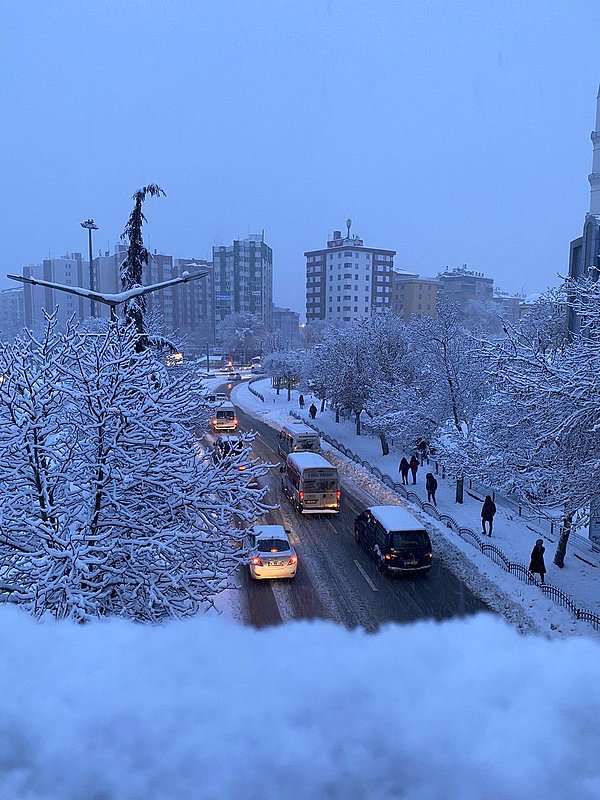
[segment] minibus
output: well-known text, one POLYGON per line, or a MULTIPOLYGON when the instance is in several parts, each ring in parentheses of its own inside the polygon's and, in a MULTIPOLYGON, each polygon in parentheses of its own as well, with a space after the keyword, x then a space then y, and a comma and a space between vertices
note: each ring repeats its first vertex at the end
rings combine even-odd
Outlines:
POLYGON ((213 416, 211 422, 214 432, 221 432, 226 431, 231 432, 235 432, 237 428, 238 423, 235 412, 234 406, 229 402, 223 402, 213 410, 213 416))
POLYGON ((341 493, 337 470, 325 459, 317 453, 305 452, 297 452, 288 454, 285 464, 281 469, 282 477, 282 490, 298 513, 337 514, 340 510, 341 493))
POLYGON ((431 570, 433 554, 430 538, 422 523, 405 509, 399 506, 371 506, 364 511, 355 519, 354 532, 356 541, 372 555, 379 569, 390 574, 409 573, 427 573, 431 570))
POLYGON ((304 451, 320 453, 320 437, 314 430, 304 423, 299 422, 286 425, 277 433, 278 447, 279 454, 285 458, 290 453, 304 451))

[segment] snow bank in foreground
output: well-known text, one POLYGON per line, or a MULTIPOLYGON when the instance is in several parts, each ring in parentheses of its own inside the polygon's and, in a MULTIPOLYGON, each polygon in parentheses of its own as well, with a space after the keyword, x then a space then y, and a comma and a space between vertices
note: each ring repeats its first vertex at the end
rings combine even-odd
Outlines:
POLYGON ((4 608, 0 613, 0 797, 4 800, 88 800, 273 799, 351 799, 462 800, 539 797, 586 800, 600 796, 600 645, 588 640, 551 641, 523 636, 490 615, 457 622, 390 626, 374 636, 325 623, 298 623, 256 632, 223 619, 205 618, 153 628, 116 621, 79 626, 68 623, 37 624, 16 609, 4 608))

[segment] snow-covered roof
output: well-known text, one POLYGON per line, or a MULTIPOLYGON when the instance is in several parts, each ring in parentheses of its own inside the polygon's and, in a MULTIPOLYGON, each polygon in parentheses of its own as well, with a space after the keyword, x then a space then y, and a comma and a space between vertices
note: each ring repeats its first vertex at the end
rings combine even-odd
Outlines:
POLYGON ((287 460, 295 464, 300 469, 317 469, 328 468, 334 470, 335 468, 324 458, 319 454, 307 452, 299 452, 297 453, 291 453, 287 456, 287 460))
POLYGON ((389 531, 397 531, 406 530, 423 529, 424 525, 405 509, 399 506, 393 506, 375 506, 369 507, 369 510, 385 529, 389 531))
POLYGON ((298 422, 290 423, 286 424, 282 429, 288 432, 293 435, 309 435, 317 437, 319 436, 318 432, 313 429, 309 426, 299 421, 298 422))
POLYGON ((255 525, 253 528, 254 533, 257 538, 278 538, 288 541, 288 535, 282 525, 255 525))

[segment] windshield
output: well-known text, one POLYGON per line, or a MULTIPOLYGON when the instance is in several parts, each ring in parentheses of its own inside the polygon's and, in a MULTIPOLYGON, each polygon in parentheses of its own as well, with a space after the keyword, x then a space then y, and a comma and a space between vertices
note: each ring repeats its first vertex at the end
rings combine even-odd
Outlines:
POLYGON ((290 544, 285 540, 270 538, 266 539, 259 539, 257 543, 257 550, 261 553, 274 553, 290 551, 290 544))
POLYGON ((319 438, 312 436, 299 436, 295 448, 295 449, 300 451, 305 450, 311 450, 318 449, 319 445, 319 438))
POLYGON ((217 410, 216 415, 216 419, 224 419, 233 420, 235 415, 233 410, 217 410))
POLYGON ((428 535, 425 531, 409 531, 405 532, 395 532, 391 534, 391 547, 398 550, 413 549, 425 550, 431 547, 428 535))

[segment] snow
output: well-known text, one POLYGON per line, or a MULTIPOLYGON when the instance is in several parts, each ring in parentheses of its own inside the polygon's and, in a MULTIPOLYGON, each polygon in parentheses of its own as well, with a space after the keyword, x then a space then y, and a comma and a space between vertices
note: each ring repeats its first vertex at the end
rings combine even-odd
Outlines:
POLYGON ((600 723, 600 644, 586 639, 555 641, 520 634, 493 615, 481 615, 460 621, 386 626, 373 635, 318 620, 256 630, 216 616, 154 626, 114 620, 77 625, 68 622, 38 624, 22 611, 6 607, 0 610, 0 649, 9 656, 0 661, 2 720, 2 758, 0 762, 0 797, 10 800, 125 800, 278 800, 284 796, 299 800, 393 799, 434 800, 559 798, 563 800, 597 800, 600 789, 600 723))
POLYGON ((420 522, 411 514, 405 509, 400 506, 369 506, 373 515, 387 531, 399 531, 417 528, 421 528, 420 522))
MULTIPOLYGON (((330 461, 336 465, 343 483, 345 477, 350 480, 353 491, 363 491, 365 506, 400 503, 424 523, 430 533, 436 554, 442 553, 446 561, 461 578, 496 610, 526 630, 532 626, 550 637, 578 635, 600 638, 589 624, 575 620, 567 610, 542 594, 536 586, 528 586, 500 567, 454 532, 390 490, 372 475, 323 443, 323 449, 330 461), (523 612, 514 611, 517 604, 523 612)), ((528 566, 532 548, 538 538, 543 538, 545 546, 546 582, 564 591, 580 607, 600 615, 600 554, 592 550, 589 541, 571 535, 564 569, 560 570, 552 562, 558 529, 551 533, 546 521, 519 517, 518 511, 503 504, 497 495, 493 537, 485 540, 498 546, 510 560, 528 566)), ((481 506, 485 496, 465 479, 465 502, 461 505, 454 503, 455 483, 442 477, 432 460, 418 470, 416 487, 411 484, 406 488, 416 493, 422 501, 426 501, 425 473, 432 471, 439 482, 436 496, 438 511, 452 516, 459 525, 468 527, 478 534, 481 530, 481 506)), ((396 443, 391 443, 389 456, 382 456, 378 438, 368 435, 356 436, 353 421, 335 422, 333 413, 317 413, 316 426, 394 479, 399 480, 398 465, 403 453, 396 443)), ((247 384, 237 385, 232 394, 233 402, 262 421, 278 428, 290 421, 290 411, 301 414, 308 420, 306 409, 300 412, 297 391, 293 391, 291 402, 287 402, 287 392, 277 396, 267 378, 252 385, 265 396, 265 402, 251 394, 247 384)), ((306 407, 313 401, 320 409, 320 401, 304 391, 306 407)))
POLYGON ((306 452, 293 452, 288 455, 287 460, 302 469, 316 469, 331 468, 332 465, 325 459, 318 454, 306 452))

